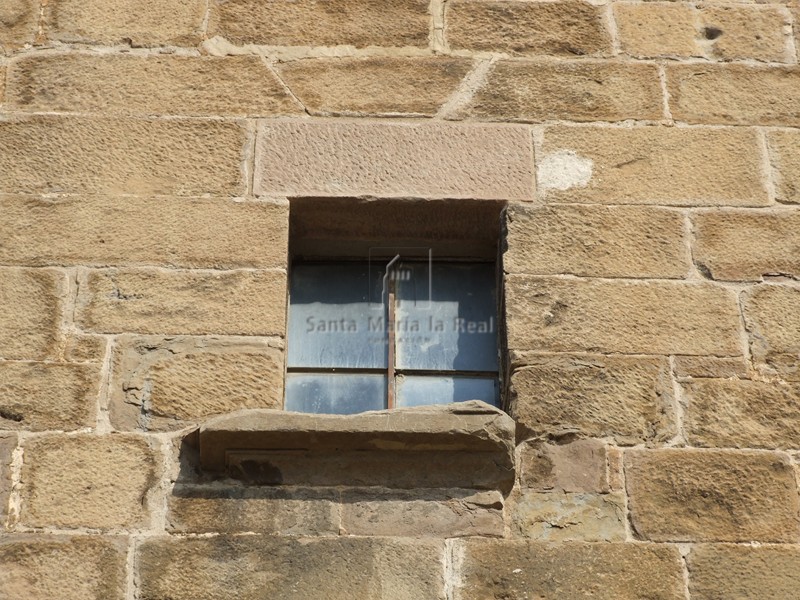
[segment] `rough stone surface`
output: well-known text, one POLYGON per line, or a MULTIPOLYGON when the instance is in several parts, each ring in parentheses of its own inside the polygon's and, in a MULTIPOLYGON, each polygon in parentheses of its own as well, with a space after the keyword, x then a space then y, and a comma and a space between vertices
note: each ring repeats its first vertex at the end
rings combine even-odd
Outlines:
POLYGON ((499 61, 492 69, 485 83, 465 109, 460 112, 460 116, 485 120, 535 122, 553 119, 562 119, 574 121, 620 121, 628 119, 655 120, 663 118, 662 97, 656 66, 647 64, 619 64, 594 61, 545 62, 525 61, 499 61))
POLYGON ((229 533, 250 532, 285 535, 338 535, 339 514, 335 504, 338 494, 334 491, 304 489, 221 487, 209 487, 177 484, 173 489, 168 499, 168 530, 172 533, 229 533))
POLYGON ((106 55, 69 53, 31 55, 14 62, 9 72, 7 99, 9 107, 14 110, 53 112, 98 112, 116 114, 151 115, 230 116, 269 116, 297 114, 303 112, 258 56, 210 57, 106 55))
POLYGON ((565 206, 527 207, 513 204, 507 212, 508 246, 503 263, 506 272, 541 275, 560 274, 603 277, 644 277, 683 278, 688 270, 690 261, 684 238, 684 219, 680 213, 667 209, 643 207, 565 206))
POLYGON ((638 58, 667 57, 682 57, 703 56, 696 29, 697 11, 692 5, 681 3, 616 3, 613 9, 622 52, 638 58))
POLYGON ((371 538, 293 538, 257 535, 240 537, 221 536, 203 539, 150 538, 140 546, 138 561, 141 577, 140 600, 172 599, 179 600, 225 597, 234 589, 241 600, 290 597, 317 598, 323 589, 326 600, 382 600, 390 597, 395 600, 444 600, 441 557, 444 550, 442 542, 430 540, 391 540, 371 538), (236 557, 236 560, 226 560, 219 557, 236 557))
POLYGON ((530 364, 514 372, 511 379, 511 411, 517 421, 536 434, 560 438, 567 435, 577 435, 591 437, 613 437, 618 443, 627 444, 667 440, 676 433, 672 405, 672 389, 667 363, 665 359, 623 358, 594 356, 576 357, 558 356, 529 360, 530 364))
POLYGON ((792 286, 763 285, 752 288, 744 294, 744 318, 749 335, 751 352, 757 365, 765 366, 782 377, 800 382, 800 288, 792 286))
POLYGON ((501 52, 517 55, 599 56, 610 53, 610 37, 606 28, 603 9, 587 2, 570 0, 548 3, 530 3, 509 1, 463 0, 454 0, 446 4, 447 41, 452 49, 501 52))
POLYGON ((782 385, 767 382, 731 379, 703 379, 693 381, 685 386, 688 398, 684 422, 689 440, 692 446, 771 448, 800 448, 800 383, 782 385))
POLYGON ((183 334, 282 335, 285 327, 286 275, 281 271, 165 271, 153 269, 133 270, 91 270, 81 286, 76 319, 86 330, 101 333, 183 334))
POLYGON ((537 491, 560 491, 568 493, 605 493, 609 491, 609 485, 606 474, 607 470, 608 453, 605 444, 598 440, 586 439, 564 444, 551 444, 539 442, 525 444, 521 446, 518 458, 518 465, 520 484, 522 488, 527 488, 537 491))
POLYGON ((282 344, 245 338, 159 338, 124 336, 118 340, 114 359, 111 393, 111 420, 117 429, 169 430, 184 427, 192 421, 245 408, 281 408, 284 370, 282 344))
POLYGON ((773 168, 773 176, 776 181, 776 198, 778 202, 793 204, 800 204, 800 132, 792 130, 773 131, 768 134, 768 143, 771 150, 771 156, 773 168))
POLYGON ((615 494, 554 493, 554 492, 542 493, 527 491, 512 496, 511 507, 512 530, 515 536, 555 542, 569 541, 610 542, 625 541, 626 536, 625 527, 624 500, 622 496, 615 494))
POLYGON ((701 23, 700 34, 707 40, 709 57, 725 60, 751 59, 771 62, 792 62, 787 44, 788 37, 787 31, 791 25, 789 15, 782 6, 734 6, 706 6, 700 13, 701 23))
POLYGON ((90 536, 10 535, 5 537, 0 536, 0 588, 3 600, 47 600, 55 598, 66 600, 122 600, 125 596, 125 568, 127 539, 122 538, 90 536))
POLYGON ((96 403, 100 379, 100 366, 96 364, 76 364, 9 362, 0 362, 0 429, 40 430, 74 430, 94 425, 96 403))
POLYGON ((238 123, 214 121, 168 120, 140 120, 36 116, 0 121, 0 171, 5 175, 0 182, 0 193, 97 193, 123 195, 168 195, 191 196, 214 195, 241 195, 244 191, 241 168, 246 136, 245 129, 238 123))
POLYGON ((6 523, 12 479, 11 478, 11 465, 14 451, 17 445, 17 438, 16 434, 3 432, 0 435, 0 528, 6 523))
POLYGON ((341 115, 386 115, 405 114, 433 116, 448 99, 472 67, 472 60, 442 57, 413 58, 376 57, 372 58, 347 58, 315 59, 291 62, 278 68, 283 80, 311 114, 324 116, 341 115))
POLYGON ((630 204, 763 206, 769 201, 762 179, 762 159, 759 141, 756 132, 742 129, 707 129, 651 127, 619 128, 582 126, 546 128, 538 167, 540 191, 543 177, 550 175, 541 164, 548 156, 561 155, 566 152, 590 162, 590 178, 572 183, 568 178, 564 186, 544 189, 547 202, 630 204))
POLYGON ((65 284, 63 275, 55 271, 0 268, 0 358, 37 360, 51 357, 55 354, 65 284))
POLYGON ((148 265, 190 268, 272 268, 287 266, 288 234, 288 207, 284 204, 241 202, 223 199, 151 198, 129 198, 122 200, 105 196, 50 198, 23 196, 0 196, 0 212, 5 216, 0 222, 0 261, 4 264, 33 265, 135 266, 148 265), (241 243, 244 238, 253 243, 241 243))
POLYGON ((396 491, 378 490, 346 492, 342 496, 342 533, 349 535, 367 536, 418 537, 436 537, 449 538, 465 536, 487 536, 502 537, 504 532, 503 512, 504 500, 499 491, 449 490, 424 490, 396 491))
POLYGON ((800 584, 800 553, 797 547, 768 546, 754 547, 725 544, 705 544, 695 546, 686 559, 690 573, 689 586, 692 600, 714 600, 720 598, 742 599, 749 598, 762 598, 789 599, 794 597, 800 584))
POLYGON ((258 0, 212 0, 208 36, 221 36, 236 44, 255 44, 271 46, 328 46, 347 45, 359 48, 370 46, 404 46, 427 47, 429 32, 428 0, 338 0, 334 2, 317 2, 313 0, 279 0, 265 3, 258 0))
POLYGON ((736 297, 732 291, 711 284, 697 283, 586 280, 582 281, 544 277, 510 275, 505 278, 509 349, 565 352, 579 351, 619 353, 712 355, 727 356, 740 355, 739 318, 736 297))
POLYGON ((26 44, 33 43, 39 14, 38 3, 34 0, 5 0, 0 8, 0 54, 4 51, 9 52, 26 44))
POLYGON ((156 454, 143 437, 120 435, 82 435, 74 436, 52 435, 27 441, 24 447, 23 483, 21 522, 30 527, 113 529, 119 528, 132 529, 146 527, 150 521, 149 493, 157 480, 156 454))
POLYGON ((693 219, 695 238, 694 258, 701 270, 717 280, 758 281, 765 275, 783 275, 800 279, 800 211, 787 211, 764 213, 740 211, 698 213, 693 219))
POLYGON ((375 195, 383 197, 428 197, 519 200, 531 199, 533 194, 532 143, 528 130, 521 127, 500 127, 488 125, 365 123, 322 121, 313 123, 293 122, 264 123, 261 127, 257 147, 255 179, 255 193, 294 196, 346 196, 375 195))
POLYGON ((800 126, 800 67, 769 67, 742 65, 726 65, 694 64, 667 66, 667 77, 671 111, 675 119, 691 123, 716 124, 800 126))
POLYGON ((731 357, 677 356, 674 359, 674 371, 676 376, 680 378, 692 377, 697 378, 747 378, 749 371, 748 361, 743 357, 731 357))
POLYGON ((625 465, 632 525, 640 537, 655 541, 797 542, 800 538, 799 502, 793 469, 787 455, 755 451, 666 449, 662 450, 635 450, 626 452, 625 465))
POLYGON ((94 362, 98 363, 103 361, 107 350, 108 339, 102 336, 88 334, 74 334, 67 336, 65 342, 64 356, 66 361, 81 362, 94 362))
POLYGON ((59 41, 75 43, 114 44, 128 43, 134 46, 146 46, 179 45, 195 46, 201 38, 201 31, 206 5, 205 0, 53 0, 45 4, 45 31, 48 38, 59 41))
POLYGON ((566 598, 591 598, 595 600, 639 600, 646 589, 647 598, 653 600, 683 600, 685 596, 680 555, 677 548, 666 545, 609 543, 553 543, 536 541, 484 540, 472 540, 463 544, 462 578, 455 588, 454 600, 483 600, 487 598, 559 600, 566 598))

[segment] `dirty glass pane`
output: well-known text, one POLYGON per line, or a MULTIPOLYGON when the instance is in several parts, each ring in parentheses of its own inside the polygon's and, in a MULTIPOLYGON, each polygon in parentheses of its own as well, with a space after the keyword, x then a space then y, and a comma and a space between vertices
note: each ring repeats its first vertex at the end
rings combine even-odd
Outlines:
POLYGON ((383 265, 376 263, 341 263, 337 264, 300 264, 293 266, 291 274, 287 357, 288 367, 314 367, 387 368, 386 306, 382 296, 383 265))
POLYGON ((332 414, 350 414, 373 410, 383 410, 387 405, 387 379, 384 375, 362 374, 320 374, 288 373, 286 384, 286 402, 285 409, 289 411, 332 414))
POLYGON ((449 377, 441 376, 415 376, 407 375, 398 377, 396 381, 397 405, 407 407, 434 404, 443 404, 473 400, 480 400, 496 406, 498 402, 497 380, 492 378, 449 377))
POLYGON ((403 263, 395 274, 399 299, 395 324, 397 343, 397 368, 408 369, 477 371, 494 371, 498 370, 496 284, 494 264, 422 263, 403 263))

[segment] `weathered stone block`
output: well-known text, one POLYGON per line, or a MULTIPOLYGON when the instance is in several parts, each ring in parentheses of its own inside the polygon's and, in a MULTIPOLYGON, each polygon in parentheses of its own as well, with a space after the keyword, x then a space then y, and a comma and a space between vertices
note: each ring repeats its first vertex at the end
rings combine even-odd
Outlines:
POLYGON ((98 112, 115 114, 217 116, 271 116, 297 114, 303 112, 261 58, 253 56, 195 57, 160 55, 141 56, 127 55, 67 53, 59 54, 30 55, 13 62, 9 72, 7 99, 10 108, 15 110, 49 112, 98 112))
POLYGON ((652 354, 711 354, 721 356, 741 355, 739 336, 739 317, 736 295, 728 289, 705 283, 581 280, 515 275, 505 277, 509 350, 565 351, 652 354))
POLYGON ((223 536, 201 539, 150 538, 141 545, 138 558, 141 600, 171 599, 184 600, 227 596, 233 588, 241 600, 288 597, 315 598, 323 591, 327 600, 380 600, 390 597, 394 600, 444 600, 442 569, 443 542, 430 540, 411 540, 363 538, 293 538, 257 535, 253 536, 223 536))
POLYGON ((17 446, 17 438, 16 434, 4 432, 0 434, 0 527, 4 526, 8 515, 9 499, 12 480, 11 465, 13 458, 13 454, 17 446))
POLYGON ((9 53, 15 49, 34 41, 39 14, 38 2, 34 0, 5 0, 0 8, 0 55, 4 50, 9 53))
POLYGON ((477 125, 397 123, 366 123, 324 121, 263 123, 256 148, 255 193, 266 195, 311 196, 337 196, 424 197, 519 200, 531 199, 533 194, 532 141, 527 128, 477 125))
POLYGON ((606 473, 607 469, 608 455, 606 445, 600 440, 585 439, 566 444, 530 443, 523 444, 520 449, 518 463, 520 485, 524 488, 529 488, 536 491, 553 491, 591 493, 595 492, 604 493, 610 491, 606 473))
POLYGON ((168 195, 191 196, 214 195, 241 195, 245 192, 241 166, 246 136, 245 128, 238 123, 191 120, 143 120, 35 116, 0 121, 0 171, 5 175, 0 182, 0 193, 97 193, 123 195, 168 195))
POLYGON ((66 600, 122 600, 125 596, 125 569, 127 540, 123 538, 90 536, 20 535, 0 536, 0 588, 4 600, 48 600, 54 598, 66 600))
POLYGON ((548 202, 623 204, 701 205, 762 206, 769 202, 762 172, 763 155, 756 132, 743 129, 714 129, 646 127, 553 127, 545 130, 542 155, 537 157, 538 190, 548 202))
POLYGON ((756 364, 767 367, 786 379, 800 381, 800 288, 791 286, 771 285, 758 285, 744 293, 743 300, 745 324, 750 338, 750 348, 756 364))
POLYGON ((89 272, 81 286, 76 321, 89 331, 103 333, 183 334, 282 335, 285 327, 286 275, 281 271, 165 271, 153 269, 133 270, 94 270, 89 272))
POLYGON ((776 198, 778 202, 792 204, 800 204, 800 132, 792 130, 770 131, 767 137, 770 149, 773 169, 773 176, 776 181, 776 198))
POLYGON ((271 46, 333 46, 346 45, 361 48, 369 46, 404 46, 427 47, 429 32, 428 0, 336 0, 322 3, 311 0, 279 0, 264 3, 259 0, 212 0, 208 36, 221 36, 235 44, 257 44, 271 46))
POLYGON ((321 58, 290 62, 278 67, 281 77, 306 108, 314 115, 389 115, 404 114, 433 116, 448 99, 471 68, 473 62, 467 59, 442 57, 409 58, 387 57, 369 58, 321 58))
POLYGON ((461 49, 507 53, 517 55, 598 56, 610 54, 610 37, 605 24, 604 12, 602 8, 583 1, 570 0, 548 3, 531 3, 507 1, 465 0, 455 0, 445 5, 446 35, 449 46, 456 50, 461 49))
POLYGON ((623 53, 639 58, 703 56, 697 29, 697 11, 694 6, 687 3, 625 3, 615 3, 613 12, 623 53))
POLYGON ((783 275, 791 277, 800 277, 800 211, 787 211, 764 213, 737 211, 699 213, 694 217, 695 235, 696 239, 694 257, 701 269, 708 272, 712 278, 722 280, 747 281, 761 280, 764 275, 783 275))
POLYGON ((512 496, 511 505, 512 532, 517 536, 555 542, 570 541, 602 541, 606 542, 625 541, 626 535, 625 527, 624 498, 617 494, 591 494, 523 491, 512 496))
POLYGON ((45 30, 48 38, 58 41, 110 45, 128 43, 133 46, 156 46, 175 45, 196 46, 202 37, 201 31, 206 5, 205 0, 54 0, 45 4, 45 30))
POLYGON ((67 336, 65 342, 64 354, 65 360, 73 362, 92 362, 99 363, 104 360, 108 342, 106 337, 98 335, 73 334, 67 336))
POLYGON ((52 435, 29 440, 24 447, 24 454, 21 523, 30 527, 112 529, 120 528, 133 529, 145 527, 150 523, 149 494, 155 484, 157 468, 154 451, 143 437, 126 435, 82 435, 74 436, 52 435))
POLYGON ((672 404, 673 396, 668 364, 665 359, 616 358, 595 356, 575 357, 558 356, 528 360, 531 364, 514 372, 511 381, 511 414, 523 425, 537 435, 560 437, 570 434, 591 437, 612 437, 620 444, 635 444, 644 442, 665 441, 676 433, 672 404))
POLYGON ((467 107, 460 112, 460 116, 485 120, 535 122, 556 119, 576 121, 620 121, 628 119, 657 120, 663 117, 662 96, 656 66, 647 64, 615 63, 584 60, 559 62, 499 61, 492 69, 485 84, 476 94, 467 107))
POLYGON ((794 597, 800 584, 800 553, 797 547, 785 546, 766 546, 756 547, 727 544, 702 544, 694 547, 686 559, 690 573, 689 588, 693 600, 712 600, 720 598, 762 598, 789 599, 794 597))
POLYGON ((668 66, 667 75, 671 112, 675 119, 691 123, 718 124, 799 126, 800 122, 800 67, 767 67, 737 64, 727 65, 693 64, 668 66))
POLYGON ((94 425, 95 409, 100 382, 100 364, 33 363, 29 362, 0 362, 0 428, 28 430, 74 430, 94 425))
POLYGON ((678 449, 634 450, 626 452, 625 465, 632 524, 640 537, 655 541, 728 541, 797 542, 800 538, 799 503, 794 471, 787 455, 768 452, 678 449))
POLYGON ((269 268, 286 266, 288 246, 288 205, 263 202, 240 202, 224 199, 150 198, 116 198, 108 196, 75 197, 54 199, 26 196, 0 196, 0 212, 5 216, 0 222, 0 261, 5 264, 34 265, 132 266, 149 265, 190 268, 269 268))
POLYGON ((274 341, 227 338, 159 338, 123 336, 118 342, 113 364, 111 395, 111 420, 117 429, 169 430, 186 427, 188 423, 214 415, 247 408, 281 408, 283 392, 283 344, 274 341))
POLYGON ((454 596, 455 600, 484 600, 488 598, 502 598, 510 600, 523 600, 534 597, 543 600, 562 600, 566 598, 591 598, 595 600, 639 600, 646 592, 646 597, 653 600, 683 600, 685 596, 680 555, 677 548, 665 545, 618 543, 554 543, 531 541, 491 540, 471 540, 463 543, 462 580, 457 583, 454 596))
POLYGON ((336 504, 339 494, 335 491, 308 489, 221 487, 177 484, 168 499, 167 529, 173 533, 227 533, 250 532, 285 535, 339 535, 339 516, 336 504))
POLYGON ((793 62, 787 43, 789 37, 787 33, 791 25, 789 14, 782 6, 733 6, 707 6, 700 12, 701 24, 700 33, 707 41, 709 57, 725 60, 751 59, 769 62, 793 62))
POLYGON ((344 534, 362 536, 424 537, 436 537, 449 538, 475 535, 502 537, 504 533, 503 511, 504 499, 500 491, 448 490, 420 490, 398 491, 377 490, 345 492, 342 496, 342 529, 344 534))
POLYGON ((64 276, 56 271, 0 268, 0 357, 7 359, 17 359, 36 360, 52 357, 55 352, 61 319, 62 304, 66 285, 64 276))
POLYGON ((747 378, 749 371, 748 361, 743 357, 684 356, 674 356, 674 370, 676 377, 681 378, 691 377, 696 378, 747 378))
POLYGON ((699 379, 685 385, 689 400, 685 415, 685 424, 689 441, 694 446, 769 448, 800 448, 800 383, 784 385, 759 381, 716 379, 699 379))
POLYGON ((527 207, 513 204, 507 212, 508 246, 503 263, 506 272, 541 275, 570 274, 579 276, 683 278, 688 271, 690 262, 684 238, 684 218, 678 212, 668 209, 640 207, 570 206, 527 207))

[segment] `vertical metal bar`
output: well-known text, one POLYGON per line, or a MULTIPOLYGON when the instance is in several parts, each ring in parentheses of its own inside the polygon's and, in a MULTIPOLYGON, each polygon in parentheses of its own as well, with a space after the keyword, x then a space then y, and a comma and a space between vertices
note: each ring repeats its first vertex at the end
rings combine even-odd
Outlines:
POLYGON ((388 305, 387 325, 388 329, 388 374, 387 378, 388 388, 387 396, 388 400, 388 409, 395 409, 395 310, 396 288, 396 281, 394 276, 390 275, 389 280, 388 305))

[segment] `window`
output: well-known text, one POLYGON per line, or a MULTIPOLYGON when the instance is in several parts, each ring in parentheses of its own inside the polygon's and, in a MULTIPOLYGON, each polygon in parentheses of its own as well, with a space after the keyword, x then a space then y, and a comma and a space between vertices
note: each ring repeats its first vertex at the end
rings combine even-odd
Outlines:
POLYGON ((358 216, 359 230, 329 241, 320 240, 320 231, 309 224, 320 219, 319 211, 330 210, 334 201, 317 201, 298 210, 293 202, 291 231, 294 257, 290 270, 286 392, 285 408, 290 411, 344 414, 380 409, 477 400, 499 406, 499 375, 500 369, 497 268, 498 206, 492 207, 493 222, 488 225, 494 241, 476 256, 476 240, 453 240, 466 234, 457 227, 464 224, 464 212, 437 232, 402 231, 402 223, 425 222, 425 211, 431 219, 445 206, 428 203, 394 203, 396 224, 385 224, 382 238, 372 239, 362 231, 382 211, 351 201, 349 214, 358 216), (299 229, 309 233, 294 238, 299 229))

